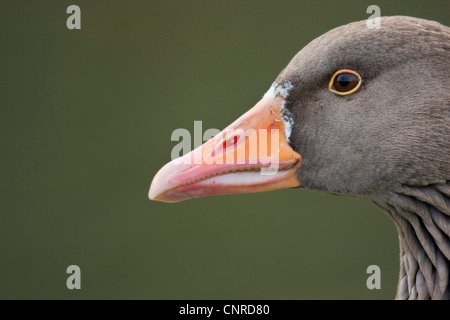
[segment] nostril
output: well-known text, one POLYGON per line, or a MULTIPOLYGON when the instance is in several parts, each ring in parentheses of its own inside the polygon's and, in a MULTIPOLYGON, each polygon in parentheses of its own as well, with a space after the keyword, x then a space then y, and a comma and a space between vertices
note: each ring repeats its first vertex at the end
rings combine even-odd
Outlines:
POLYGON ((235 145, 238 141, 239 140, 238 136, 234 136, 229 139, 223 141, 223 149, 225 149, 230 146, 233 145, 235 145))

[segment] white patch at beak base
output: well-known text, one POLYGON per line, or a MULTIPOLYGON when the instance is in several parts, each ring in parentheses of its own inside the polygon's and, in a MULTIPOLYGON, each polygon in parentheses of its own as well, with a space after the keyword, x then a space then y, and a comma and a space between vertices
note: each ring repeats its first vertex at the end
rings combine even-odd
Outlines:
POLYGON ((281 107, 282 119, 284 126, 284 131, 286 138, 287 142, 289 143, 292 130, 294 123, 294 119, 292 114, 285 106, 285 102, 289 95, 290 90, 294 87, 290 81, 287 81, 280 85, 274 81, 269 90, 262 96, 265 98, 275 98, 282 97, 284 101, 283 102, 281 107))

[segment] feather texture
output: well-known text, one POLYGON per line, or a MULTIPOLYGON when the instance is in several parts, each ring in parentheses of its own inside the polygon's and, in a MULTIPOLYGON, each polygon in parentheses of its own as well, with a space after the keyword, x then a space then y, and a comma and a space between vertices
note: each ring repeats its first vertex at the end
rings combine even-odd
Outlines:
POLYGON ((402 186, 401 191, 392 194, 385 203, 375 202, 385 210, 395 223, 398 229, 400 245, 400 271, 396 299, 450 299, 450 293, 450 182, 446 181, 445 183, 429 185, 424 187, 402 186))

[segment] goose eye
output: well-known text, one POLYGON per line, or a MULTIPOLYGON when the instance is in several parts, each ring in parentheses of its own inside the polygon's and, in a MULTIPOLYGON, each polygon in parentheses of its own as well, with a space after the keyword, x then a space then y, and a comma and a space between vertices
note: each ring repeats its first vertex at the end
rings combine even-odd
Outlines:
POLYGON ((329 83, 329 90, 339 95, 347 95, 353 93, 358 90, 361 84, 362 80, 361 76, 357 73, 351 70, 340 70, 335 73, 332 77, 329 83))

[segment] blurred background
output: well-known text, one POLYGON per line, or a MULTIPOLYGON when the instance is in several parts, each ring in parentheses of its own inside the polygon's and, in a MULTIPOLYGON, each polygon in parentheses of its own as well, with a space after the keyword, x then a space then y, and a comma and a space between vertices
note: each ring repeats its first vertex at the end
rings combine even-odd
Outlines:
POLYGON ((371 203, 304 190, 283 190, 267 193, 202 198, 171 204, 151 202, 146 196, 153 176, 170 158, 171 150, 178 142, 171 142, 171 132, 178 127, 193 132, 194 120, 203 120, 203 128, 224 128, 256 103, 293 56, 311 40, 333 28, 354 21, 367 19, 366 9, 371 4, 378 4, 382 15, 407 15, 435 20, 450 26, 449 1, 238 1, 199 0, 195 1, 4 1, 0 2, 1 75, 0 80, 1 131, 0 208, 0 299, 392 299, 395 294, 399 266, 397 230, 387 216, 371 203), (81 30, 68 30, 66 9, 71 3, 81 7, 81 30), (73 263, 81 268, 81 290, 68 290, 66 268, 73 263), (381 268, 381 290, 368 290, 366 268, 373 263, 381 268))

